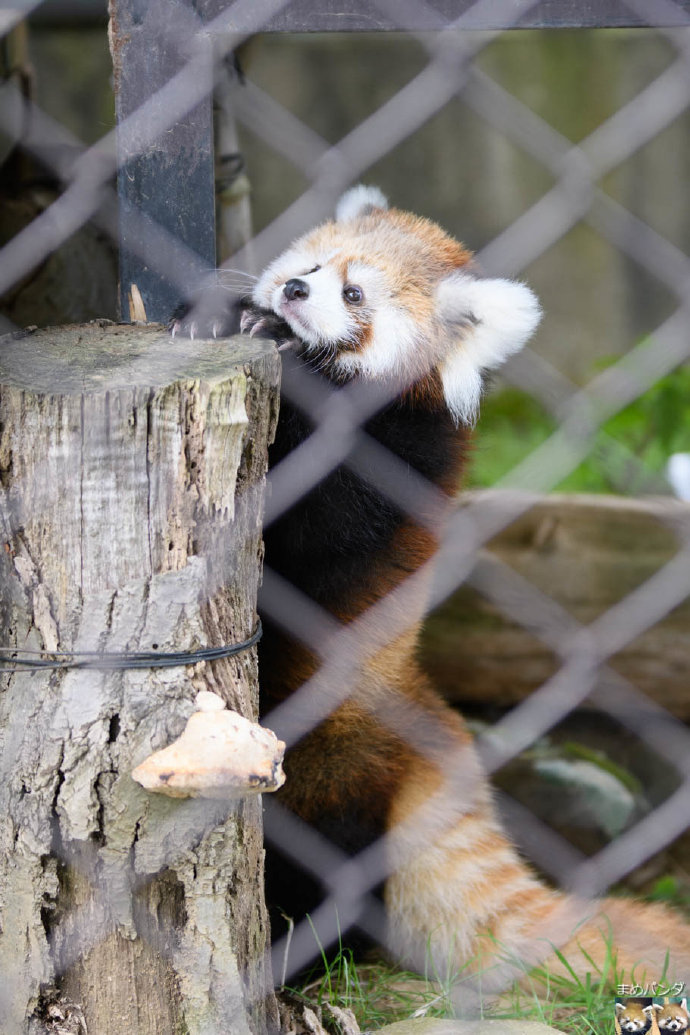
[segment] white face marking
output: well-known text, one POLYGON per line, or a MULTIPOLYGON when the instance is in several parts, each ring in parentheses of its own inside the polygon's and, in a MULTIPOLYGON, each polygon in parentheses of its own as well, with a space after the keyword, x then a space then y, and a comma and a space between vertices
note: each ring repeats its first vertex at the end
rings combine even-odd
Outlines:
POLYGON ((347 373, 359 373, 366 377, 377 378, 393 374, 402 374, 418 340, 418 329, 416 321, 396 301, 387 278, 381 270, 362 262, 354 262, 349 265, 347 273, 347 284, 361 287, 364 297, 359 313, 371 324, 372 332, 369 340, 364 348, 356 352, 343 353, 337 365, 347 373))
POLYGON ((659 1025, 660 1029, 676 1032, 686 1031, 688 1026, 687 1014, 685 1018, 679 1013, 672 1016, 664 1018, 660 1018, 659 1025))
POLYGON ((321 255, 302 246, 298 243, 268 266, 258 281, 253 293, 253 299, 257 305, 270 309, 286 321, 298 337, 309 346, 320 346, 333 342, 353 340, 358 328, 343 299, 341 280, 334 266, 328 263, 337 256, 337 249, 321 255), (289 300, 284 293, 285 283, 294 278, 304 281, 308 288, 308 297, 289 300))
POLYGON ((621 1023, 621 1028, 626 1031, 631 1032, 635 1032, 641 1030, 644 1026, 645 1022, 640 1019, 626 1018, 621 1023))
POLYGON ((288 300, 284 292, 284 283, 280 283, 274 287, 271 297, 271 308, 288 323, 299 337, 308 345, 318 346, 330 343, 355 340, 357 325, 343 299, 341 279, 333 266, 325 266, 315 271, 298 277, 308 287, 308 297, 288 300))
POLYGON ((272 307, 271 298, 275 287, 278 283, 282 286, 288 279, 304 274, 318 264, 312 253, 300 247, 299 242, 268 265, 253 288, 252 297, 255 304, 267 309, 272 307))
POLYGON ((325 345, 356 344, 361 330, 361 322, 370 323, 373 331, 366 346, 360 350, 344 349, 337 358, 337 367, 347 374, 359 374, 373 378, 404 372, 406 362, 417 344, 418 330, 416 322, 410 314, 395 304, 389 283, 382 271, 364 262, 351 262, 344 283, 336 267, 329 261, 338 257, 338 250, 323 256, 296 245, 268 267, 256 285, 253 297, 257 304, 271 309, 288 323, 298 337, 308 346, 321 347, 325 345), (308 297, 287 300, 284 290, 285 285, 292 277, 304 281, 308 288, 308 297), (342 295, 346 286, 357 286, 363 291, 363 301, 359 304, 349 304, 342 295))
MULTIPOLYGON (((410 263, 426 261, 427 252, 411 236, 398 251, 385 249, 383 268, 366 260, 367 248, 373 256, 388 240, 385 229, 382 238, 369 228, 363 237, 348 220, 340 224, 327 224, 299 240, 267 267, 254 288, 253 299, 258 306, 272 310, 286 322, 307 351, 323 351, 331 357, 331 371, 373 379, 395 376, 412 383, 425 377, 433 367, 439 372, 448 409, 457 422, 472 423, 478 411, 484 371, 499 367, 506 358, 521 348, 536 328, 541 314, 537 299, 526 285, 503 279, 480 279, 462 270, 453 271, 438 282, 433 297, 420 295, 419 284, 409 296, 418 300, 413 312, 401 286, 410 263), (308 289, 292 298, 284 287, 292 279, 302 280, 308 289), (364 297, 354 302, 347 299, 347 286, 360 287, 364 297), (343 279, 343 258, 349 253, 366 257, 351 261, 343 279)), ((356 210, 361 200, 372 201, 366 191, 359 191, 350 198, 356 210)))

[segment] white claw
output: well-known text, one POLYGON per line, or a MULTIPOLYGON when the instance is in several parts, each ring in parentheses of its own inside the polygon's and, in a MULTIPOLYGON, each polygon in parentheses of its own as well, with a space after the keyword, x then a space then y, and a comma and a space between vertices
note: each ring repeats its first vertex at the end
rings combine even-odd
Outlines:
POLYGON ((212 335, 214 339, 216 339, 218 335, 217 336, 218 328, 218 324, 214 322, 212 329, 212 335))
POLYGON ((190 325, 190 336, 191 340, 194 340, 195 338, 197 326, 194 322, 190 325))
POLYGON ((178 322, 176 321, 172 324, 171 331, 171 338, 175 338, 178 327, 178 322))
POLYGON ((259 319, 252 327, 249 333, 249 336, 252 337, 260 331, 264 326, 266 321, 263 319, 259 319))

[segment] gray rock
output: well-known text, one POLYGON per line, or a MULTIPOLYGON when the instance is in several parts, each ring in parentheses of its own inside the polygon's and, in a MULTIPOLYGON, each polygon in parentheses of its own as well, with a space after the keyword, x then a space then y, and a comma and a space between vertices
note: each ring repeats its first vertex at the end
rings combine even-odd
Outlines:
POLYGON ((600 827, 608 837, 613 838, 623 831, 634 815, 637 803, 634 795, 618 778, 601 767, 582 759, 551 758, 536 761, 534 766, 537 774, 556 787, 564 794, 571 814, 571 822, 584 826, 591 825, 600 827))

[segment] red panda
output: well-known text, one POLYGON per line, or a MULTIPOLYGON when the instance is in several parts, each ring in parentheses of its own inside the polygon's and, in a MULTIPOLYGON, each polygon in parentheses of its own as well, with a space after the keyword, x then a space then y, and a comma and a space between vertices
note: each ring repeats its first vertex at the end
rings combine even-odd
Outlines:
POLYGON ((617 1001, 615 1005, 615 1015, 617 1030, 624 1035, 631 1033, 638 1035, 646 1035, 652 1025, 652 1008, 650 1000, 643 1002, 634 999, 630 999, 624 1002, 617 1001))
POLYGON ((687 998, 681 1000, 671 1001, 664 1004, 654 1004, 653 1008, 656 1012, 657 1024, 660 1032, 686 1033, 690 1027, 690 1017, 688 1013, 687 998))
MULTIPOLYGON (((544 886, 526 866, 502 830, 470 736, 460 716, 441 700, 416 661, 416 643, 425 605, 423 585, 416 595, 406 595, 404 631, 352 663, 345 686, 332 687, 343 702, 292 746, 286 759, 287 782, 279 794, 282 801, 346 852, 354 855, 385 834, 388 875, 384 886, 388 948, 406 964, 443 973, 468 966, 492 969, 482 977, 483 987, 502 986, 513 973, 547 960, 556 968, 553 946, 562 948, 570 965, 582 974, 602 965, 610 935, 620 971, 668 977, 690 971, 689 930, 666 909, 617 900, 583 901, 544 886), (665 954, 670 948, 672 965, 664 972, 665 954)), ((401 471, 424 476, 448 497, 457 489, 485 376, 525 343, 541 318, 538 300, 525 284, 480 276, 468 251, 431 221, 390 208, 378 189, 359 186, 342 197, 334 218, 303 236, 266 268, 242 314, 242 329, 271 336, 285 353, 288 375, 295 362, 334 394, 375 386, 384 394, 364 424, 367 436, 390 451, 401 471)), ((265 531, 266 565, 340 622, 376 635, 383 599, 425 569, 438 544, 432 523, 395 503, 366 468, 366 456, 349 465, 358 442, 355 434, 342 462, 269 524, 265 531)), ((272 618, 267 601, 259 657, 263 713, 282 739, 290 739, 277 706, 320 671, 319 650, 272 618)), ((270 461, 273 472, 314 430, 308 413, 286 401, 282 405, 270 461)))

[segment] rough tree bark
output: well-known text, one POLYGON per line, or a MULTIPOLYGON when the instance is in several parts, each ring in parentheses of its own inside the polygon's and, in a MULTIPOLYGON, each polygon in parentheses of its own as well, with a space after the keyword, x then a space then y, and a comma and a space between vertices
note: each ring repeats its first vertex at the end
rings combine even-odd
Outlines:
MULTIPOLYGON (((90 1033, 260 1033, 271 1027, 276 1017, 266 962, 267 924, 262 895, 263 860, 259 798, 234 803, 175 799, 147 793, 129 777, 132 767, 180 733, 199 689, 211 690, 248 718, 256 719, 257 658, 253 649, 235 657, 193 666, 119 671, 41 670, 0 675, 0 1029, 5 1035, 52 1030, 49 1014, 83 1017, 90 1033)), ((6 337, 0 355, 0 610, 1 646, 36 651, 177 651, 237 642, 253 632, 261 556, 261 510, 266 454, 276 415, 278 360, 271 346, 243 338, 221 343, 172 341, 158 328, 93 324, 6 337)))

